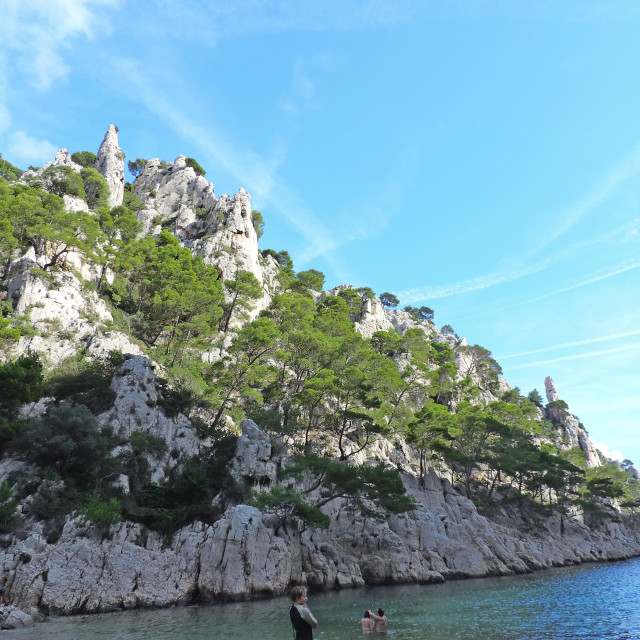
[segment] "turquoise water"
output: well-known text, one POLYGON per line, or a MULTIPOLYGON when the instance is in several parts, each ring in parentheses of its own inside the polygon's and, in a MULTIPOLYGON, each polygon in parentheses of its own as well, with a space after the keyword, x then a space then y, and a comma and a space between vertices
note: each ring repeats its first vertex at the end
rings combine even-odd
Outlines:
MULTIPOLYGON (((383 607, 389 619, 388 640, 528 640, 549 639, 640 640, 640 558, 624 562, 586 565, 553 570, 520 576, 458 581, 440 585, 379 587, 322 594, 310 593, 308 605, 321 624, 315 634, 316 640, 342 640, 362 638, 358 622, 365 608, 383 607)), ((136 611, 58 619, 25 630, 0 632, 1 640, 100 640, 105 639, 132 640, 206 639, 241 640, 290 640, 292 636, 288 615, 289 602, 285 597, 266 601, 148 611, 136 611)))

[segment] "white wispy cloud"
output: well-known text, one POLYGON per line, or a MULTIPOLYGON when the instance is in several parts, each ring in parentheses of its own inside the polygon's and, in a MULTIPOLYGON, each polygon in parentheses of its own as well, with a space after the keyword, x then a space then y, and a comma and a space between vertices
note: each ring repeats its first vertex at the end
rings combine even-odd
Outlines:
POLYGON ((112 9, 120 5, 121 0, 4 0, 2 10, 2 19, 0 23, 0 48, 11 53, 21 72, 23 81, 29 82, 42 90, 48 89, 53 83, 61 81, 69 72, 70 68, 64 57, 72 40, 77 37, 83 37, 91 40, 98 29, 104 30, 109 28, 107 19, 101 9, 112 9))
POLYGON ((640 343, 635 344, 629 344, 619 347, 585 353, 563 356, 551 359, 524 363, 513 366, 509 366, 509 372, 530 367, 538 367, 546 365, 556 364, 560 362, 584 359, 594 358, 617 353, 626 353, 630 351, 634 351, 640 348, 640 343))
POLYGON ((291 114, 298 115, 303 108, 317 109, 319 105, 316 88, 313 76, 326 56, 318 56, 309 60, 304 60, 299 59, 294 62, 292 72, 292 80, 291 85, 279 102, 280 108, 287 113, 291 114))
POLYGON ((640 330, 624 332, 611 334, 604 336, 577 341, 567 342, 543 348, 505 355, 495 357, 501 361, 506 359, 519 357, 557 350, 572 348, 580 346, 624 338, 640 335, 640 330))
MULTIPOLYGON (((527 266, 497 271, 470 279, 442 285, 429 285, 399 292, 399 297, 407 303, 444 298, 468 293, 512 282, 523 277, 539 273, 556 264, 566 260, 577 253, 594 246, 618 238, 620 242, 627 243, 638 238, 637 228, 640 223, 640 218, 634 218, 617 228, 569 246, 563 250, 555 252, 549 257, 527 266)), ((607 270, 596 273, 577 283, 525 301, 499 308, 495 307, 488 311, 466 317, 470 318, 485 315, 528 304, 617 275, 640 266, 640 262, 632 261, 613 265, 607 270)))
POLYGON ((48 140, 37 138, 28 134, 23 131, 16 131, 11 133, 8 139, 7 155, 15 163, 19 165, 29 163, 40 164, 53 159, 57 150, 56 146, 48 140))
MULTIPOLYGON (((203 158, 209 163, 221 167, 249 192, 261 208, 268 208, 280 215, 300 236, 300 244, 292 250, 297 264, 304 265, 319 257, 323 257, 342 281, 347 282, 352 279, 352 271, 337 254, 337 249, 376 233, 387 224, 387 220, 402 203, 399 182, 412 172, 414 154, 411 150, 398 160, 397 166, 390 173, 387 185, 379 185, 374 199, 357 202, 359 214, 356 220, 344 216, 345 224, 339 228, 329 229, 321 220, 321 212, 312 211, 299 191, 282 179, 277 170, 286 153, 284 144, 279 145, 275 158, 262 157, 252 149, 240 147, 237 141, 232 141, 222 133, 209 116, 202 122, 195 114, 203 112, 203 106, 189 96, 193 94, 182 85, 182 80, 165 67, 156 69, 129 58, 110 58, 109 63, 118 80, 120 90, 125 90, 130 99, 141 104, 181 137, 201 149, 203 158), (389 198, 381 205, 381 196, 388 192, 389 198), (172 86, 171 96, 163 90, 165 86, 172 86), (181 101, 177 104, 174 98, 176 94, 182 95, 181 101), (368 224, 361 224, 364 218, 368 224)), ((215 105, 208 104, 206 110, 208 114, 215 110, 215 105)))
POLYGON ((600 271, 590 275, 585 279, 570 285, 533 298, 500 307, 494 306, 489 310, 465 316, 460 316, 460 319, 470 319, 503 312, 512 309, 535 303, 545 299, 602 281, 640 267, 640 262, 635 261, 630 263, 626 262, 617 264, 604 271, 600 271))
POLYGON ((14 163, 39 163, 53 158, 56 148, 50 141, 36 137, 27 131, 13 129, 13 119, 10 107, 11 95, 21 92, 23 101, 30 91, 43 92, 66 79, 71 69, 67 59, 73 56, 72 45, 77 38, 93 39, 98 32, 105 33, 109 31, 108 11, 118 7, 123 0, 4 0, 0 6, 0 139, 3 149, 14 163))
POLYGON ((237 143, 233 143, 222 134, 210 120, 201 125, 191 113, 200 111, 197 105, 188 103, 189 91, 179 91, 180 79, 176 77, 167 83, 168 69, 162 69, 162 82, 157 82, 153 70, 130 59, 111 59, 120 79, 126 79, 125 85, 131 99, 140 103, 179 135, 202 150, 203 155, 211 163, 222 167, 242 185, 249 189, 253 197, 261 202, 261 206, 268 206, 283 216, 292 227, 296 229, 307 243, 320 248, 321 253, 327 253, 340 244, 339 240, 329 231, 311 211, 300 194, 278 176, 272 163, 265 161, 252 150, 242 150, 237 143), (160 88, 171 85, 176 93, 186 96, 178 103, 160 88))
MULTIPOLYGON (((301 250, 298 255, 304 262, 309 263, 319 257, 335 251, 341 247, 377 235, 389 226, 389 221, 395 219, 403 209, 408 185, 416 178, 419 152, 409 146, 396 156, 394 164, 390 166, 384 181, 376 184, 376 190, 363 195, 359 193, 352 199, 344 202, 339 209, 340 226, 331 235, 330 243, 318 244, 315 240, 301 250)), ((344 273, 343 283, 354 283, 349 273, 344 273)), ((335 203, 330 201, 329 206, 336 207, 335 203)))
POLYGON ((595 448, 601 452, 607 458, 615 460, 621 462, 625 459, 622 453, 616 449, 610 450, 608 444, 597 442, 593 442, 595 448))
POLYGON ((609 270, 591 276, 586 279, 571 285, 529 300, 520 304, 520 305, 533 303, 544 299, 598 282, 640 267, 640 262, 633 262, 615 266, 609 270))
POLYGON ((620 185, 633 176, 637 175, 640 169, 640 143, 638 143, 633 151, 616 166, 606 173, 596 184, 589 193, 553 218, 557 223, 544 236, 541 242, 530 251, 528 255, 533 256, 552 244, 577 224, 580 220, 603 204, 610 198, 620 185))
POLYGON ((509 270, 503 270, 452 283, 441 285, 429 285, 402 291, 397 294, 403 301, 410 304, 418 301, 439 299, 468 293, 508 283, 526 276, 541 272, 559 259, 555 258, 547 258, 531 265, 516 267, 509 270))
MULTIPOLYGON (((620 234, 625 234, 624 241, 637 236, 638 218, 626 223, 618 228, 582 242, 573 245, 533 264, 521 265, 563 235, 579 222, 585 215, 605 203, 621 184, 639 172, 640 168, 640 142, 631 154, 605 175, 588 194, 557 217, 561 222, 545 237, 544 241, 522 256, 515 266, 473 278, 443 285, 428 285, 403 291, 398 294, 402 300, 410 304, 418 301, 439 299, 473 292, 512 282, 526 276, 542 272, 551 266, 565 259, 575 252, 611 239, 620 234)), ((526 304, 610 277, 627 270, 636 268, 640 263, 614 268, 611 272, 598 275, 588 280, 522 303, 526 304)))

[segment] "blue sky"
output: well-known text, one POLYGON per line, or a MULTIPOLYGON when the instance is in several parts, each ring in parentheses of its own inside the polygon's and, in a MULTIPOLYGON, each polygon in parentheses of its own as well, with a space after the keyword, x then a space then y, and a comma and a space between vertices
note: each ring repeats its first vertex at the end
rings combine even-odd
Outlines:
POLYGON ((640 464, 640 138, 640 6, 637 2, 472 0, 332 0, 134 1, 115 0, 0 0, 0 153, 21 168, 50 161, 58 148, 96 151, 110 122, 120 127, 120 144, 129 158, 192 156, 204 167, 218 195, 246 188, 267 223, 260 247, 289 250, 297 269, 318 268, 326 274, 328 286, 347 283, 395 293, 403 304, 432 306, 437 324, 449 324, 470 343, 489 348, 502 366, 507 380, 526 394, 535 387, 544 395, 544 377, 551 374, 561 395, 595 440, 640 464))

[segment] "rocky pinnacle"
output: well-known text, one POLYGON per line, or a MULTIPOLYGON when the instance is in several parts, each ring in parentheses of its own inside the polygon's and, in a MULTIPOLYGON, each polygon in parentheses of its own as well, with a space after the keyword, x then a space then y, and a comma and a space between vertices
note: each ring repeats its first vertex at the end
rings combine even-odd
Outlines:
POLYGON ((113 207, 121 205, 123 201, 125 179, 124 174, 124 159, 125 155, 118 145, 118 129, 115 125, 111 124, 104 138, 97 155, 96 164, 96 169, 102 174, 106 181, 110 191, 109 202, 109 206, 113 207))

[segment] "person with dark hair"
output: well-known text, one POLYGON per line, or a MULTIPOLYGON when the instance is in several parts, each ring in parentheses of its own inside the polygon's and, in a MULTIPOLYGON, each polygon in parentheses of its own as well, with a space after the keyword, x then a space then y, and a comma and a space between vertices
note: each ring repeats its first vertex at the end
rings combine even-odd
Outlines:
POLYGON ((295 633, 295 640, 313 640, 313 629, 318 628, 318 623, 316 619, 307 607, 307 588, 300 586, 296 586, 291 589, 290 596, 292 601, 292 605, 290 611, 290 617, 295 633))
POLYGON ((375 630, 379 633, 387 633, 387 626, 388 622, 383 610, 379 607, 376 615, 373 611, 369 610, 369 614, 375 621, 376 626, 375 630))
POLYGON ((364 634, 371 634, 374 628, 374 621, 370 616, 370 612, 367 610, 365 610, 363 617, 359 622, 359 625, 361 625, 364 634))

